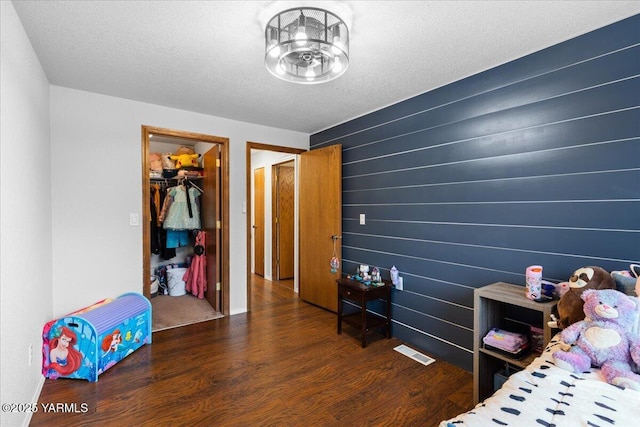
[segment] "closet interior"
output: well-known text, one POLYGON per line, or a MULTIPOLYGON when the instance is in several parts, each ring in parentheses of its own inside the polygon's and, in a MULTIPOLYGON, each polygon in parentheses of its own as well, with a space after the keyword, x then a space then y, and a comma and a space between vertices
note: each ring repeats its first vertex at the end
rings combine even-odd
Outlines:
POLYGON ((153 309, 154 331, 222 317, 220 286, 219 242, 220 234, 219 207, 220 202, 219 173, 220 151, 219 144, 159 135, 150 135, 148 150, 149 178, 149 210, 150 214, 149 245, 150 293, 153 309))

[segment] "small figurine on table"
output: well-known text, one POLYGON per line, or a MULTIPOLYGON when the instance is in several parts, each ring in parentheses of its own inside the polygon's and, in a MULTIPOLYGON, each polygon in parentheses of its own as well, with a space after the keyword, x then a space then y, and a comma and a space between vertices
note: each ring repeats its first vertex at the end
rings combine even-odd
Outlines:
POLYGON ((380 282, 381 278, 379 269, 377 267, 373 267, 372 272, 372 280, 375 284, 376 283, 380 282))
POLYGON ((371 278, 371 276, 369 274, 369 266, 367 265, 360 265, 360 275, 364 281, 370 280, 371 278))

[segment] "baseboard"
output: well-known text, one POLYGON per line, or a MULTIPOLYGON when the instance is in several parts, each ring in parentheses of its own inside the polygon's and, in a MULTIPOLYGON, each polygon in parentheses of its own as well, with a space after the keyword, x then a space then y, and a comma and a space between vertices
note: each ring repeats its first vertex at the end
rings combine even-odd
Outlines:
MULTIPOLYGON (((34 396, 32 399, 32 404, 36 406, 38 405, 39 397, 42 391, 44 384, 45 380, 45 376, 40 376, 40 379, 36 388, 34 396)), ((28 427, 31 421, 32 416, 34 412, 27 412, 26 415, 25 419, 22 425, 24 427, 28 427)))

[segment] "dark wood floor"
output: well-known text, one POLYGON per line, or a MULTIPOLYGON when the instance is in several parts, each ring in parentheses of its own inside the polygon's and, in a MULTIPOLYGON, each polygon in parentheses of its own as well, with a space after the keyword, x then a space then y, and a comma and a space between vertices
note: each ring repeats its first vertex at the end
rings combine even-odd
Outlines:
POLYGON ((252 312, 153 333, 153 344, 143 347, 102 375, 96 383, 68 379, 46 380, 38 403, 65 403, 67 411, 56 413, 37 412, 33 415, 31 426, 298 426, 435 426, 442 420, 472 408, 472 374, 440 360, 426 367, 393 350, 401 342, 394 338, 389 340, 373 335, 367 348, 362 349, 354 328, 343 326, 343 335, 336 335, 336 314, 298 300, 292 293, 286 298, 278 285, 270 293, 263 286, 261 304, 254 304, 252 312))
POLYGON ((251 308, 253 309, 276 302, 293 299, 296 295, 294 292, 293 279, 278 281, 273 281, 267 280, 260 276, 252 273, 251 280, 251 308))

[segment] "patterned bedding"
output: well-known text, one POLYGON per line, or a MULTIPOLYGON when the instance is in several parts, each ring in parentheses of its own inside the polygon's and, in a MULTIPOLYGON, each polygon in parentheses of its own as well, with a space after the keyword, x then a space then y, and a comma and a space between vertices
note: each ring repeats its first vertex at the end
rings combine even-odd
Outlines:
POLYGON ((551 354, 563 346, 557 334, 550 342, 541 356, 537 358, 525 369, 509 377, 508 381, 490 397, 468 412, 446 421, 442 421, 438 427, 468 427, 512 426, 516 427, 535 426, 555 427, 598 426, 640 426, 640 392, 607 384, 598 368, 591 368, 590 372, 579 376, 554 366, 551 354))

